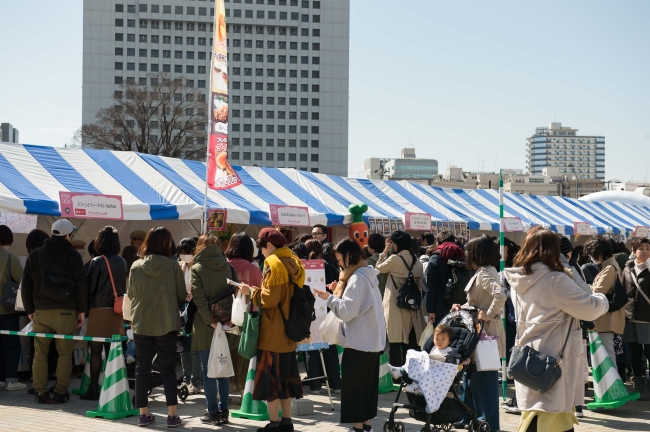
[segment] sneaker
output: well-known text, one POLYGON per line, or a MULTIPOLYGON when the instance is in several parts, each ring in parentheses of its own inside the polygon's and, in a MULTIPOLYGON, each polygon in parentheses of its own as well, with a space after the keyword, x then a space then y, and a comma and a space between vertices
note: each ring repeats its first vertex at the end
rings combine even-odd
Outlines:
MULTIPOLYGON (((220 411, 219 416, 219 421, 215 424, 220 425, 225 425, 229 424, 229 411, 227 410, 223 411, 220 411)), ((282 425, 280 430, 285 430, 283 429, 282 429, 282 425)))
POLYGON ((584 418, 583 409, 582 411, 582 406, 575 406, 575 416, 578 418, 584 418))
POLYGON ((417 394, 422 394, 422 393, 421 389, 418 384, 414 382, 414 383, 408 385, 404 387, 404 391, 408 393, 417 394))
POLYGON ((145 427, 155 422, 155 418, 152 412, 151 414, 151 411, 148 415, 144 414, 138 415, 138 426, 141 427, 145 427))
POLYGON ((320 394, 321 387, 317 388, 313 388, 315 389, 309 388, 309 392, 315 394, 320 394))
POLYGON ((339 394, 341 393, 341 389, 334 389, 330 388, 331 393, 334 394, 339 394))
POLYGON ((5 382, 4 381, 0 381, 0 388, 5 386, 5 382))
POLYGON ((391 376, 396 380, 400 379, 403 375, 403 369, 400 367, 396 367, 389 364, 386 366, 388 366, 391 376))
POLYGON ((201 390, 199 386, 195 386, 191 384, 187 386, 188 392, 191 395, 195 395, 200 393, 201 391, 201 390))
POLYGON ((65 394, 61 394, 55 392, 50 402, 52 404, 62 404, 70 400, 70 396, 69 394, 66 390, 65 394))
POLYGON ((182 344, 179 340, 177 343, 177 353, 180 353, 184 351, 184 349, 182 344))
POLYGON ((44 392, 44 393, 37 395, 35 395, 35 400, 40 404, 50 404, 51 402, 51 398, 49 392, 44 392))
POLYGON ((127 355, 126 358, 126 364, 131 364, 135 362, 135 358, 131 355, 127 355))
POLYGON ((27 388, 27 385, 23 383, 19 382, 10 382, 6 384, 6 388, 8 391, 21 390, 27 388))
POLYGON ((213 414, 206 412, 204 416, 200 418, 200 421, 205 424, 207 424, 216 425, 220 420, 220 414, 221 413, 217 412, 213 414))
POLYGON ((508 413, 520 413, 521 411, 517 406, 516 399, 512 398, 501 404, 500 407, 506 411, 508 413))
POLYGON ((167 427, 170 428, 174 428, 179 426, 183 423, 182 422, 181 418, 177 415, 173 416, 168 416, 167 419, 167 427))

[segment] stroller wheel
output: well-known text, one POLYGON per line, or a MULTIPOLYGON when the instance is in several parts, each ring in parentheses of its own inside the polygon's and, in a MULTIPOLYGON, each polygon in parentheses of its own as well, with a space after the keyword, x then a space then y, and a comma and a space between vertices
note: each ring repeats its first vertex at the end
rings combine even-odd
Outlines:
POLYGON ((183 385, 177 389, 178 397, 183 401, 185 401, 187 398, 189 394, 189 392, 187 386, 183 385))
POLYGON ((480 432, 490 432, 490 428, 488 423, 486 421, 482 420, 478 423, 478 426, 477 431, 480 432))
POLYGON ((405 432, 405 427, 403 423, 401 422, 396 422, 393 431, 396 432, 405 432))
POLYGON ((382 432, 392 432, 393 428, 390 422, 388 421, 386 421, 383 426, 382 432))

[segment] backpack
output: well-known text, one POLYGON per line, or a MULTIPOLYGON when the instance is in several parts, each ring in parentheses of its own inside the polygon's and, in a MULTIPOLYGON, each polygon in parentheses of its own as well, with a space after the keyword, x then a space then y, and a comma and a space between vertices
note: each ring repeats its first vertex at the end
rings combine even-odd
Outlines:
POLYGON ((311 322, 315 320, 315 299, 309 286, 305 284, 302 288, 293 282, 294 288, 294 292, 290 301, 290 310, 288 318, 284 315, 281 305, 277 305, 284 323, 286 337, 295 342, 300 342, 310 337, 310 333, 311 322))
POLYGON ((467 296, 465 289, 475 273, 474 271, 466 269, 463 261, 448 260, 447 265, 451 267, 451 277, 446 284, 444 297, 447 301, 449 305, 458 304, 463 304, 467 302, 467 296))
MULTIPOLYGON (((396 298, 398 308, 415 311, 420 309, 422 302, 422 293, 419 288, 412 273, 412 270, 417 259, 414 257, 413 261, 410 268, 403 257, 399 255, 396 255, 403 261, 409 272, 406 282, 400 288, 396 298)), ((398 288, 392 274, 390 276, 395 288, 398 288)))
POLYGON ((628 300, 626 289, 620 280, 618 276, 618 272, 616 272, 616 276, 615 283, 614 292, 606 295, 609 302, 609 306, 608 313, 614 312, 619 310, 627 304, 628 300))

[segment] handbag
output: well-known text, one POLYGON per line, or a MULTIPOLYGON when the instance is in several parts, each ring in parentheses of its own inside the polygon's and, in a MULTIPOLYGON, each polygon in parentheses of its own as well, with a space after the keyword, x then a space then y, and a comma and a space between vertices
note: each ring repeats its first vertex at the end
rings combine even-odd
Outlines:
POLYGON ((0 302, 3 306, 14 309, 16 304, 17 297, 18 291, 20 284, 12 280, 11 263, 11 259, 12 255, 8 253, 7 264, 7 280, 0 302))
POLYGON ((225 293, 220 295, 211 301, 209 303, 209 308, 211 311, 213 316, 218 323, 225 323, 231 320, 233 301, 233 295, 236 289, 232 288, 225 293))
POLYGON ((123 316, 123 312, 124 296, 118 296, 116 290, 114 281, 112 273, 108 259, 105 255, 102 255, 106 263, 114 295, 114 300, 113 311, 117 314, 123 316))
POLYGON ((475 350, 475 359, 477 371, 493 371, 501 369, 501 359, 499 354, 498 341, 498 336, 488 336, 484 331, 482 333, 475 350))
POLYGON ((249 310, 244 313, 244 322, 242 327, 242 331, 238 348, 238 353, 245 359, 249 360, 257 355, 257 350, 261 319, 261 310, 253 311, 253 303, 252 300, 249 304, 249 310))

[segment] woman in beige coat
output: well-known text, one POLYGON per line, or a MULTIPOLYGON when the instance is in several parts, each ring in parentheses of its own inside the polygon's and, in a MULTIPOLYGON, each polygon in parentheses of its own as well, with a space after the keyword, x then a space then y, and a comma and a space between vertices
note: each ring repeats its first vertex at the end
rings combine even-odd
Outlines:
MULTIPOLYGON (((502 291, 496 268, 499 264, 500 255, 498 246, 487 234, 473 239, 467 245, 467 268, 477 271, 466 287, 467 303, 463 306, 470 306, 478 309, 478 319, 484 323, 483 331, 489 336, 497 336, 500 358, 505 358, 505 332, 501 318, 501 313, 506 301, 506 296, 502 291)), ((499 414, 498 371, 477 371, 475 363, 472 363, 467 374, 469 382, 465 397, 465 403, 471 408, 476 411, 479 419, 484 420, 489 424, 491 430, 498 431, 500 427, 499 414)), ((452 310, 461 310, 461 305, 454 304, 452 310)))
POLYGON ((584 348, 579 320, 593 321, 608 311, 608 300, 602 293, 588 294, 577 285, 564 271, 560 258, 560 242, 558 236, 546 229, 538 229, 527 235, 514 263, 515 267, 504 270, 504 276, 511 285, 518 330, 516 346, 529 346, 540 352, 558 359, 568 334, 569 339, 563 354, 561 377, 549 391, 542 394, 515 381, 518 406, 522 410, 519 431, 570 431, 578 422, 574 414, 574 406, 582 403, 584 398, 583 364, 584 348))
POLYGON ((401 288, 408 279, 409 267, 420 290, 422 286, 423 267, 415 252, 411 250, 411 236, 406 232, 400 230, 393 232, 390 239, 386 241, 386 249, 380 254, 375 268, 382 274, 388 274, 383 300, 384 313, 390 346, 390 364, 397 365, 404 364, 407 349, 419 349, 418 342, 425 325, 424 308, 416 311, 398 308, 396 298, 401 288))

